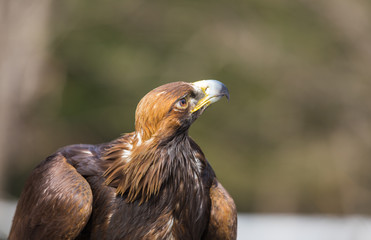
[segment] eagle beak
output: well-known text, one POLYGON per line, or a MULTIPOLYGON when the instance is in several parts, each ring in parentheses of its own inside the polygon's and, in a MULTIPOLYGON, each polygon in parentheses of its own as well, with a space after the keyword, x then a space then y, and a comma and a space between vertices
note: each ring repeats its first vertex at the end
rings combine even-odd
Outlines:
POLYGON ((202 107, 206 106, 206 107, 213 103, 217 102, 219 100, 224 96, 229 100, 229 92, 227 88, 222 82, 215 80, 203 80, 192 83, 193 86, 198 89, 204 93, 204 96, 200 99, 196 105, 191 111, 191 113, 195 112, 202 108, 202 107))

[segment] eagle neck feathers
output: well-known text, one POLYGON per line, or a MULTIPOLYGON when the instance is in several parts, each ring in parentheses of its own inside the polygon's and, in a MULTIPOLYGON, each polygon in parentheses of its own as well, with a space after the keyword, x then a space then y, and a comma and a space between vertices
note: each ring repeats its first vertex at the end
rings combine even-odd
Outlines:
MULTIPOLYGON (((149 200, 152 196, 156 196, 166 184, 170 191, 178 192, 183 190, 186 195, 187 190, 194 189, 194 186, 201 186, 201 171, 206 167, 206 161, 201 150, 193 140, 185 132, 170 139, 157 139, 154 137, 142 142, 135 133, 128 134, 112 142, 106 149, 103 157, 109 165, 104 174, 106 178, 106 184, 116 188, 116 193, 125 197, 127 202, 132 202, 139 200, 141 204, 149 200)), ((197 188, 197 192, 203 190, 197 188)))

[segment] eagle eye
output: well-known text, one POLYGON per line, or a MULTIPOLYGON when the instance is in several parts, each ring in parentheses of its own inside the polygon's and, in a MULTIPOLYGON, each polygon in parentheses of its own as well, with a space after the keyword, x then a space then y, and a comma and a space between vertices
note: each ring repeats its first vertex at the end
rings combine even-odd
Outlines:
POLYGON ((188 102, 186 98, 181 98, 176 104, 176 108, 181 109, 186 109, 188 106, 188 102))

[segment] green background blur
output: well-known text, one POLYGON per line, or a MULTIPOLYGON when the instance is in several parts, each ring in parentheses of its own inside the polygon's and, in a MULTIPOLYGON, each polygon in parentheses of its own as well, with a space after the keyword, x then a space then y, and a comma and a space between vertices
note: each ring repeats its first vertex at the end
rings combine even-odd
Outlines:
POLYGON ((371 214, 371 3, 366 0, 303 0, 299 1, 277 0, 193 1, 150 1, 136 0, 122 1, 68 0, 64 1, 32 0, 28 3, 3 5, 8 36, 15 31, 25 31, 8 40, 0 59, 3 64, 1 70, 11 72, 12 67, 20 66, 13 78, 2 77, 1 81, 8 86, 1 113, 3 121, 1 147, 2 177, 1 195, 6 198, 17 198, 28 175, 39 162, 62 146, 77 143, 99 143, 106 142, 134 129, 134 111, 139 100, 150 90, 165 83, 176 81, 192 82, 203 79, 219 79, 229 88, 231 98, 229 102, 223 100, 212 106, 192 126, 190 134, 203 150, 221 182, 231 194, 241 212, 277 213, 290 212, 298 213, 371 214), (25 28, 10 25, 14 20, 25 28), (27 8, 23 11, 14 11, 14 7, 27 8), (29 54, 21 50, 28 44, 29 54))

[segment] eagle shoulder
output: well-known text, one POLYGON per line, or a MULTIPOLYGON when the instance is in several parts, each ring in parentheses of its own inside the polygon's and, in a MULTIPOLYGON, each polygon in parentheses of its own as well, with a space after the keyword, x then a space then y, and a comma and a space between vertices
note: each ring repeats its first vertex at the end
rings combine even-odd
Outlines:
POLYGON ((17 207, 9 237, 10 240, 15 239, 74 239, 85 226, 89 219, 92 209, 93 198, 91 189, 88 183, 67 160, 61 153, 57 153, 49 157, 35 168, 27 182, 18 202, 17 207))
POLYGON ((237 236, 237 211, 236 206, 232 198, 224 187, 220 183, 215 177, 212 185, 210 189, 210 194, 211 204, 209 224, 208 225, 206 234, 204 239, 222 240, 235 240, 237 236))

